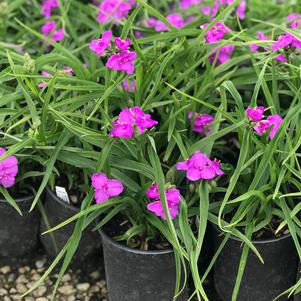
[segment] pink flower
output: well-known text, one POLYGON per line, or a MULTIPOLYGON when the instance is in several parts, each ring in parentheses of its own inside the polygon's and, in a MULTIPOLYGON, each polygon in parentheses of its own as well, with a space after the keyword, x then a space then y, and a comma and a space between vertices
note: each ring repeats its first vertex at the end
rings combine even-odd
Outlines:
POLYGON ((274 58, 278 61, 283 62, 287 62, 288 61, 286 57, 283 55, 278 55, 274 58))
MULTIPOLYGON (((42 89, 46 87, 46 83, 44 82, 40 82, 38 85, 39 88, 42 89)), ((42 76, 46 77, 50 77, 51 75, 51 74, 45 71, 42 71, 42 76)))
POLYGON ((301 20, 301 15, 296 13, 292 13, 288 15, 287 20, 289 22, 293 21, 290 26, 291 28, 295 29, 299 27, 301 20))
POLYGON ((151 128, 158 123, 158 122, 151 119, 151 115, 145 113, 138 107, 134 107, 132 108, 126 108, 122 110, 119 116, 117 121, 111 123, 115 126, 112 130, 109 135, 113 137, 130 138, 134 137, 134 129, 137 128, 140 134, 144 134, 145 130, 151 128))
MULTIPOLYGON (((16 157, 14 156, 9 156, 9 157, 5 159, 0 162, 0 183, 3 187, 8 188, 14 185, 15 181, 15 177, 17 176, 18 170, 18 161, 16 157)), ((5 149, 4 148, 0 148, 0 156, 1 156, 6 153, 5 149)))
POLYGON ((63 68, 65 73, 70 76, 73 76, 73 69, 69 66, 64 66, 64 68, 63 68))
POLYGON ((127 91, 133 93, 135 92, 135 80, 131 80, 130 83, 126 80, 124 80, 120 86, 122 87, 120 88, 124 88, 127 91))
POLYGON ((263 120, 257 123, 257 124, 254 128, 254 129, 259 135, 263 135, 265 133, 270 130, 270 132, 268 136, 271 139, 273 139, 277 132, 283 121, 283 119, 277 114, 269 116, 268 116, 267 120, 263 120))
POLYGON ((258 106, 254 108, 251 107, 247 108, 246 113, 248 117, 252 120, 256 122, 262 120, 262 119, 264 115, 265 108, 262 106, 258 106))
POLYGON ((122 183, 119 181, 115 179, 108 179, 108 177, 103 173, 94 173, 91 178, 92 182, 92 187, 96 190, 95 195, 95 200, 97 204, 107 201, 110 197, 115 197, 119 195, 123 192, 124 188, 122 183))
MULTIPOLYGON (((218 64, 223 64, 227 62, 231 57, 231 55, 234 50, 234 45, 225 45, 221 47, 209 57, 210 62, 214 62, 215 58, 217 63, 218 64)), ((214 47, 210 50, 214 50, 216 48, 214 47)))
POLYGON ((55 31, 54 31, 52 35, 52 39, 54 42, 58 42, 62 40, 64 38, 65 34, 64 30, 63 29, 59 29, 55 31))
POLYGON ((115 45, 118 49, 126 51, 130 47, 131 43, 132 42, 128 39, 123 40, 119 38, 115 38, 115 45))
POLYGON ((112 31, 105 31, 100 39, 93 40, 90 42, 89 49, 97 54, 99 57, 102 56, 106 49, 110 46, 112 34, 112 31))
POLYGON ((58 1, 56 0, 47 0, 42 2, 42 14, 46 17, 44 18, 49 19, 51 15, 52 10, 53 8, 57 8, 59 5, 58 1))
POLYGON ((41 28, 41 33, 42 31, 43 35, 47 37, 49 34, 49 33, 53 32, 56 26, 56 22, 54 21, 50 21, 45 23, 44 23, 41 28))
MULTIPOLYGON (((205 38, 208 44, 209 43, 214 43, 219 42, 226 33, 231 32, 231 30, 227 27, 226 27, 222 21, 219 21, 206 33, 205 38)), ((205 28, 209 25, 204 23, 203 28, 205 28)))
POLYGON ((210 160, 207 156, 199 151, 196 151, 193 156, 189 160, 182 162, 178 162, 177 165, 177 170, 185 170, 187 171, 186 175, 189 180, 193 181, 197 181, 202 179, 207 180, 211 180, 215 178, 216 176, 224 174, 220 167, 220 163, 219 162, 210 160))
POLYGON ((107 62, 106 66, 111 69, 116 69, 114 70, 122 71, 128 74, 133 74, 134 72, 134 66, 133 62, 135 61, 137 56, 136 52, 125 51, 118 54, 113 54, 109 59, 107 62))
POLYGON ((180 4, 179 5, 180 9, 184 9, 184 10, 189 8, 190 7, 194 5, 197 5, 203 2, 203 0, 180 0, 180 4))
POLYGON ((245 0, 241 0, 241 1, 238 7, 236 12, 238 16, 238 17, 240 20, 244 20, 245 18, 246 5, 246 1, 245 0))
POLYGON ((213 122, 214 118, 214 117, 210 115, 206 114, 198 114, 193 112, 189 112, 188 117, 189 119, 193 121, 194 131, 195 132, 199 133, 203 133, 206 137, 207 136, 210 134, 211 130, 212 129, 208 126, 213 122))
MULTIPOLYGON (((170 24, 177 28, 181 28, 184 27, 185 23, 184 24, 183 16, 179 13, 172 13, 167 16, 166 19, 170 24)), ((162 21, 158 20, 156 23, 155 28, 155 30, 159 32, 160 31, 168 31, 169 29, 162 21)))
MULTIPOLYGON (((257 34, 257 38, 260 40, 268 40, 268 37, 265 36, 263 32, 258 32, 257 34)), ((256 52, 259 48, 260 47, 256 44, 252 44, 249 46, 251 51, 254 52, 256 52)), ((265 50, 267 50, 266 48, 265 50)))
POLYGON ((98 18, 99 22, 102 24, 113 21, 118 23, 122 18, 127 18, 129 12, 135 3, 135 1, 129 0, 103 0, 99 7, 98 18))
MULTIPOLYGON (((157 201, 152 202, 147 205, 147 209, 152 212, 157 216, 162 218, 162 219, 166 220, 166 218, 162 204, 160 200, 160 197, 158 191, 158 187, 156 183, 154 183, 148 190, 146 194, 147 197, 153 199, 157 199, 157 201)), ((165 192, 167 202, 170 214, 172 219, 176 218, 179 213, 179 205, 181 200, 181 196, 179 190, 174 188, 170 189, 167 189, 165 192)))

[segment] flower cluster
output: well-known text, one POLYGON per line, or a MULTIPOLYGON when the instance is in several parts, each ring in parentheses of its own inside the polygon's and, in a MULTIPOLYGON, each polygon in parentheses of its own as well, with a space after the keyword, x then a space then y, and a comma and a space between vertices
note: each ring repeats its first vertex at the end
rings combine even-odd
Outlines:
MULTIPOLYGON (((15 181, 15 178, 18 172, 18 161, 16 157, 14 156, 9 156, 9 157, 5 159, 0 162, 0 183, 3 187, 8 188, 14 185, 15 181)), ((5 149, 4 148, 0 148, 0 156, 1 156, 6 153, 5 149)))
MULTIPOLYGON (((106 64, 108 68, 117 70, 118 71, 122 71, 128 74, 134 74, 134 63, 132 63, 136 60, 137 56, 136 51, 129 51, 129 47, 131 46, 131 41, 128 39, 123 40, 118 37, 117 36, 114 40, 115 51, 114 52, 110 49, 111 54, 106 64)), ((109 53, 108 48, 111 48, 112 31, 107 31, 103 33, 102 38, 93 40, 90 42, 89 49, 94 52, 100 57, 108 53, 109 53)))
POLYGON ((42 2, 42 14, 46 17, 44 18, 49 19, 51 15, 52 11, 53 8, 57 8, 59 7, 59 3, 58 0, 46 0, 42 2))
POLYGON ((113 21, 117 23, 123 18, 127 18, 129 13, 129 12, 135 4, 137 2, 134 0, 103 0, 99 6, 98 15, 98 19, 100 24, 104 24, 113 21))
POLYGON ((63 39, 65 35, 64 30, 60 28, 60 29, 55 30, 56 26, 57 25, 55 21, 50 21, 44 23, 41 28, 41 31, 45 37, 51 37, 51 38, 54 42, 58 42, 62 40, 63 39))
POLYGON ((269 133, 268 138, 273 139, 277 132, 283 121, 283 119, 277 114, 268 116, 267 119, 263 120, 265 108, 262 106, 258 106, 254 108, 249 107, 246 111, 247 116, 250 120, 255 122, 255 126, 252 128, 260 135, 262 135, 269 131, 269 133))
POLYGON ((136 127, 140 135, 144 133, 146 129, 150 129, 159 122, 151 119, 151 115, 144 113, 141 108, 136 106, 137 107, 123 109, 119 115, 118 120, 113 122, 114 127, 109 135, 113 137, 130 138, 134 137, 135 132, 136 127))
POLYGON ((109 198, 118 196, 122 193, 124 189, 123 184, 119 181, 115 179, 110 179, 103 173, 94 173, 91 178, 92 182, 92 186, 95 190, 95 200, 97 204, 107 201, 109 198))
POLYGON ((178 162, 177 165, 177 170, 185 170, 187 178, 192 181, 207 180, 211 180, 215 178, 216 176, 224 174, 218 161, 209 159, 207 156, 199 151, 196 151, 191 158, 183 162, 178 162))
MULTIPOLYGON (((177 28, 182 28, 191 21, 191 18, 187 18, 185 21, 183 17, 180 13, 170 13, 166 18, 167 21, 173 26, 177 28)), ((163 31, 169 31, 169 28, 160 20, 158 20, 154 18, 150 18, 145 21, 146 26, 147 26, 154 29, 154 30, 158 32, 163 31)))
POLYGON ((214 118, 214 117, 208 114, 200 114, 193 112, 190 111, 188 115, 189 121, 190 119, 193 123, 193 128, 194 132, 201 133, 202 133, 206 136, 208 136, 209 135, 211 131, 210 124, 213 122, 214 118))
MULTIPOLYGON (((217 15, 218 11, 220 8, 221 7, 232 4, 235 1, 233 0, 216 0, 211 8, 211 6, 206 6, 202 8, 202 13, 203 13, 210 16, 212 19, 217 15)), ((240 3, 237 8, 236 13, 239 18, 239 19, 244 20, 245 18, 246 4, 246 0, 241 0, 240 3)))
MULTIPOLYGON (((152 202, 147 205, 147 209, 152 212, 157 216, 162 218, 162 219, 166 220, 166 216, 163 209, 162 202, 161 204, 157 183, 155 183, 146 191, 146 196, 151 199, 155 199, 157 200, 152 202)), ((179 212, 179 205, 181 200, 181 196, 179 190, 175 188, 165 190, 165 194, 170 214, 172 219, 174 219, 178 216, 179 212)))
MULTIPOLYGON (((209 29, 205 36, 205 39, 208 44, 220 42, 226 33, 231 32, 231 30, 227 27, 226 27, 222 21, 218 21, 212 28, 209 29)), ((214 51, 212 55, 209 58, 210 61, 213 62, 216 60, 218 64, 222 64, 226 62, 230 59, 231 55, 234 50, 234 46, 232 45, 225 45, 216 50, 216 46, 212 47, 210 51, 214 51)), ((207 23, 202 26, 203 29, 207 27, 208 27, 208 23, 207 23)))

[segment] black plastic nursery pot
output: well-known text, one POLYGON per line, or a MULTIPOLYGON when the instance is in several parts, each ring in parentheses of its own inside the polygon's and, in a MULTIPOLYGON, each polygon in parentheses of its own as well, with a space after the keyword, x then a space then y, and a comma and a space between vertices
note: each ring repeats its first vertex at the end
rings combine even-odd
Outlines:
MULTIPOLYGON (((45 212, 50 227, 53 227, 61 223, 81 211, 80 209, 72 205, 65 202, 59 198, 57 196, 49 187, 46 187, 46 200, 44 207, 45 212)), ((41 236, 41 241, 49 257, 55 257, 64 246, 73 232, 75 224, 75 221, 53 232, 52 233, 53 240, 50 233, 41 236), (56 241, 54 246, 53 239, 56 241)), ((99 249, 101 246, 101 241, 97 232, 92 230, 93 226, 91 225, 87 227, 82 235, 80 243, 74 257, 73 263, 78 261, 82 262, 90 255, 99 253, 99 249)), ((44 220, 42 219, 40 232, 43 233, 48 229, 44 220)))
POLYGON ((0 199, 0 257, 5 258, 22 258, 35 252, 37 248, 40 217, 40 214, 38 208, 34 209, 30 214, 29 211, 33 200, 33 196, 28 196, 15 199, 15 200, 23 214, 22 217, 6 200, 0 199))
MULTIPOLYGON (((262 264, 252 250, 249 250, 246 267, 243 276, 237 300, 242 301, 271 301, 294 284, 296 280, 296 274, 298 263, 298 256, 291 236, 288 234, 278 238, 266 240, 253 241, 253 243, 263 258, 265 264, 262 264)), ((223 249, 216 262, 214 268, 214 277, 215 287, 221 299, 227 301, 231 300, 243 247, 242 241, 235 237, 230 237, 223 249)), ((215 247, 216 251, 224 236, 215 226, 213 232, 215 247)), ((287 300, 287 295, 276 300, 287 300)))
MULTIPOLYGON (((112 240, 103 230, 99 230, 102 237, 105 266, 106 279, 108 288, 109 301, 172 301, 175 293, 176 273, 176 268, 174 254, 172 250, 156 251, 143 251, 132 249, 112 240)), ((179 301, 188 301, 188 292, 186 290, 176 299, 179 301)))

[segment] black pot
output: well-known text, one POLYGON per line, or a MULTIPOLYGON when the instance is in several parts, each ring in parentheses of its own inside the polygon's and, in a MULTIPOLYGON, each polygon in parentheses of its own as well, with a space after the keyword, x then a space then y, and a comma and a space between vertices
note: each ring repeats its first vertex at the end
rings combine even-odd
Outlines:
MULTIPOLYGON (((73 206, 65 202, 56 196, 56 194, 48 187, 46 187, 46 201, 44 205, 44 210, 48 220, 49 226, 53 227, 61 223, 76 214, 80 212, 80 209, 73 206)), ((72 234, 75 226, 75 221, 63 227, 53 232, 52 231, 52 236, 55 241, 56 249, 51 238, 51 233, 43 235, 41 235, 41 241, 47 253, 50 257, 55 257, 64 246, 72 234)), ((101 245, 101 241, 97 232, 91 230, 93 229, 92 225, 87 227, 82 235, 80 243, 74 257, 74 262, 86 260, 84 259, 93 254, 99 253, 99 249, 101 245)), ((40 232, 43 233, 48 229, 44 220, 42 219, 40 232)))
MULTIPOLYGON (((174 254, 173 250, 157 251, 143 251, 132 249, 114 241, 100 229, 100 233, 102 237, 105 267, 106 279, 108 288, 109 300, 112 301, 172 301, 175 293, 176 274, 176 270, 174 254)), ((177 301, 188 301, 186 289, 177 299, 177 301)))
MULTIPOLYGON (((243 276, 237 300, 246 301, 271 301, 294 284, 296 279, 296 271, 298 263, 298 256, 291 236, 288 234, 280 238, 260 241, 253 241, 253 243, 263 258, 265 264, 262 264, 252 250, 249 250, 246 267, 243 276)), ((231 298, 235 283, 242 251, 242 241, 234 237, 230 237, 216 262, 214 268, 214 277, 215 287, 222 300, 229 301, 231 298)), ((213 233, 214 236, 215 250, 218 248, 224 236, 215 226, 213 233)), ((283 297, 276 300, 287 300, 287 297, 283 297)))
MULTIPOLYGON (((297 280, 298 282, 301 278, 301 263, 299 263, 298 268, 297 276, 297 280)), ((294 296, 294 301, 301 301, 301 293, 299 293, 294 296)))
POLYGON ((33 200, 33 196, 29 196, 27 197, 19 198, 15 200, 22 212, 22 216, 5 200, 0 200, 0 256, 8 258, 22 258, 35 252, 37 247, 40 216, 39 211, 36 207, 30 214, 29 211, 33 200))

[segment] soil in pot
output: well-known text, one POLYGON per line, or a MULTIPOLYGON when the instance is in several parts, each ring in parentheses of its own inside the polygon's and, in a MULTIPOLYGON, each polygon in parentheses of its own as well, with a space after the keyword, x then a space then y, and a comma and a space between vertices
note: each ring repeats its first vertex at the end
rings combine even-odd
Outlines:
POLYGON ((0 199, 0 256, 10 258, 14 257, 17 258, 25 257, 30 255, 36 251, 38 243, 38 237, 40 217, 40 213, 37 207, 30 213, 29 212, 33 199, 32 195, 27 197, 17 197, 15 200, 22 212, 22 217, 6 200, 0 199))
MULTIPOLYGON (((152 301, 156 300, 165 301, 172 301, 175 293, 176 273, 176 268, 174 254, 171 249, 151 250, 146 251, 130 248, 121 243, 114 241, 111 237, 114 231, 111 224, 100 231, 102 237, 106 276, 108 288, 109 301, 152 301)), ((188 294, 186 288, 183 293, 178 297, 177 301, 188 301, 188 294)), ((162 247, 163 245, 160 241, 159 245, 162 247)))
MULTIPOLYGON (((81 210, 72 204, 69 204, 61 199, 48 187, 46 187, 46 200, 44 206, 45 213, 50 227, 53 227, 61 223, 79 212, 81 210)), ((77 262, 82 263, 89 256, 99 254, 101 245, 101 241, 97 232, 93 231, 93 226, 89 225, 85 230, 81 238, 81 240, 73 260, 73 264, 77 262)), ((69 239, 74 230, 75 222, 73 222, 51 233, 54 235, 49 234, 41 235, 41 241, 47 253, 50 257, 55 257, 69 239), (54 246, 52 238, 56 241, 54 246)), ((42 233, 48 229, 44 220, 42 219, 40 232, 42 233)))
MULTIPOLYGON (((247 261, 237 300, 242 301, 271 301, 294 284, 296 279, 296 270, 298 263, 298 258, 293 241, 290 235, 286 234, 278 238, 257 240, 259 241, 252 241, 266 263, 262 264, 254 253, 250 249, 247 261)), ((231 300, 243 247, 242 241, 234 237, 230 237, 223 250, 217 260, 214 267, 214 280, 216 289, 220 297, 225 301, 231 300)), ((224 236, 214 225, 213 232, 215 251, 218 248, 224 237, 224 236)), ((276 300, 287 300, 287 297, 284 297, 276 300)))

